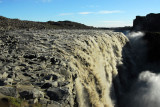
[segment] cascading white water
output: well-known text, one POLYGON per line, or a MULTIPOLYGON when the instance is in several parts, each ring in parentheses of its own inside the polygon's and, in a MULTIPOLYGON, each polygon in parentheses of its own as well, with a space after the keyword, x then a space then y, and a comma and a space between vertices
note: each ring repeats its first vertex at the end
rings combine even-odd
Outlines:
MULTIPOLYGON (((13 72, 8 72, 7 65, 11 65, 8 68, 13 68, 14 72, 18 73, 22 79, 21 78, 21 83, 26 83, 26 80, 34 85, 40 88, 39 85, 35 84, 33 80, 31 81, 29 77, 20 70, 25 69, 19 64, 24 63, 30 68, 26 72, 31 75, 35 74, 37 76, 34 77, 38 83, 44 84, 43 82, 49 81, 55 83, 53 88, 60 92, 54 94, 61 98, 55 99, 57 98, 47 99, 48 100, 54 100, 61 106, 69 106, 73 107, 77 106, 82 107, 146 107, 158 107, 159 103, 159 99, 158 98, 159 94, 158 89, 159 91, 160 87, 158 83, 160 77, 159 74, 154 73, 155 68, 157 72, 159 68, 157 63, 152 63, 148 62, 147 58, 148 48, 147 41, 143 39, 143 33, 130 33, 127 37, 121 33, 117 32, 108 31, 102 30, 55 30, 33 31, 20 31, 12 31, 7 34, 2 36, 3 41, 0 41, 3 45, 7 47, 1 49, 1 56, 5 59, 13 60, 17 55, 17 59, 13 62, 0 63, 2 65, 3 63, 2 69, 6 72, 11 73, 13 72), (46 81, 46 75, 56 75, 57 80, 53 80, 53 77, 46 81), (13 44, 5 44, 8 39, 9 42, 11 38, 13 44), (26 60, 26 55, 30 55, 30 57, 36 57, 26 60), (8 53, 8 50, 12 50, 6 56, 6 50, 8 53), (39 57, 45 60, 46 61, 40 61, 39 57), (11 45, 15 45, 15 48, 12 49, 11 45), (37 75, 42 75, 38 78, 37 75), (7 35, 9 37, 6 39, 7 35)), ((15 78, 12 80, 16 82, 15 78)))
MULTIPOLYGON (((20 49, 14 53, 14 50, 11 56, 14 55, 22 56, 29 53, 34 53, 38 58, 42 56, 47 59, 44 61, 38 62, 34 64, 29 64, 37 71, 33 70, 27 72, 33 71, 33 74, 38 73, 43 73, 41 77, 37 78, 37 81, 44 81, 43 75, 53 74, 58 76, 58 80, 52 82, 58 82, 58 86, 54 86, 54 90, 55 89, 61 90, 62 89, 66 91, 61 93, 56 93, 57 96, 64 97, 59 99, 53 98, 50 100, 55 100, 63 106, 69 106, 73 107, 77 106, 82 107, 113 107, 117 105, 117 95, 116 90, 119 88, 115 88, 116 84, 113 84, 113 81, 116 77, 116 81, 119 81, 118 72, 117 66, 123 65, 122 60, 122 51, 124 46, 128 40, 126 36, 121 33, 103 30, 59 30, 27 31, 23 31, 19 30, 19 31, 10 32, 9 35, 19 41, 18 45, 17 45, 16 49, 20 49), (38 66, 42 67, 43 71, 40 72, 38 68, 34 68, 38 66)), ((24 57, 20 57, 14 65, 21 63, 26 61, 24 57)), ((21 71, 15 71, 21 74, 21 71)), ((26 81, 21 81, 25 83, 26 81)), ((30 81, 29 78, 27 81, 30 81)))
MULTIPOLYGON (((124 93, 123 99, 121 101, 121 107, 159 107, 160 105, 160 97, 159 99, 160 94, 159 89, 160 91, 160 83, 159 85, 160 78, 160 74, 156 73, 153 72, 155 72, 154 70, 159 68, 159 64, 153 62, 153 63, 148 62, 148 56, 147 56, 149 51, 148 48, 147 41, 143 39, 144 34, 141 32, 137 32, 139 33, 132 32, 127 35, 128 38, 131 46, 134 58, 135 59, 131 59, 136 65, 136 70, 138 70, 138 73, 137 71, 133 71, 137 74, 137 78, 132 84, 129 91, 124 93), (151 71, 148 71, 149 67, 150 69, 151 71), (153 69, 150 68, 155 68, 153 69)), ((133 79, 131 78, 127 80, 130 81, 133 79)))

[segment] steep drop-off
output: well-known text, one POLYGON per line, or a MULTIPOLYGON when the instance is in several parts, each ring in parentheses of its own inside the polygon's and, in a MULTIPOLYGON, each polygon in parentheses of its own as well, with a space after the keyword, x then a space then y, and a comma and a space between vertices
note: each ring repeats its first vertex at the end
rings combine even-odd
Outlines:
POLYGON ((121 69, 119 73, 120 79, 121 82, 123 80, 122 84, 123 90, 120 92, 124 91, 123 92, 120 97, 119 106, 122 107, 159 107, 160 105, 160 99, 159 101, 160 92, 159 94, 160 87, 159 83, 160 79, 159 71, 160 67, 159 50, 159 37, 160 37, 159 33, 153 33, 148 32, 144 33, 140 32, 133 32, 127 35, 129 39, 129 45, 127 45, 122 49, 124 49, 123 53, 123 64, 122 68, 127 66, 127 69, 121 69))
POLYGON ((151 31, 154 32, 152 31, 156 32, 160 32, 160 19, 159 21, 160 17, 160 14, 157 14, 151 13, 145 16, 136 16, 136 18, 133 23, 133 30, 138 31, 151 31))
MULTIPOLYGON (((54 30, 32 31, 18 30, 20 31, 4 32, 0 34, 0 89, 1 87, 0 93, 1 93, 7 96, 19 97, 25 99, 31 103, 39 102, 45 106, 66 106, 77 107, 75 106, 84 107, 113 107, 119 104, 119 99, 117 99, 121 93, 121 83, 119 79, 119 76, 117 67, 123 65, 122 50, 128 41, 127 37, 121 33, 117 33, 109 31, 91 30, 54 30)), ((123 81, 125 77, 121 76, 123 81)))

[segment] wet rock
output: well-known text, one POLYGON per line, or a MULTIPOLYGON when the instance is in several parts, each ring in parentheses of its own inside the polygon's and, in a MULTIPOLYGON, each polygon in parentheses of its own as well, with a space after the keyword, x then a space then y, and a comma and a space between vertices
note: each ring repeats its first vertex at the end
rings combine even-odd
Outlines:
POLYGON ((11 72, 8 76, 8 78, 10 78, 14 79, 16 76, 16 74, 12 72, 12 74, 11 72))
POLYGON ((54 82, 52 82, 52 87, 57 87, 58 86, 58 82, 56 81, 54 82))
POLYGON ((64 82, 58 82, 58 86, 61 87, 68 85, 70 82, 68 81, 64 82))
POLYGON ((0 86, 4 86, 5 84, 4 80, 0 79, 0 86))
POLYGON ((47 80, 53 81, 51 80, 56 81, 58 78, 59 77, 53 74, 50 74, 46 76, 45 77, 44 79, 47 80))
POLYGON ((57 88, 51 87, 53 88, 49 88, 47 91, 47 94, 50 98, 50 100, 58 101, 62 100, 68 95, 68 91, 63 89, 57 88))
POLYGON ((13 79, 12 78, 8 78, 3 82, 7 85, 12 85, 13 79))
POLYGON ((41 56, 37 58, 41 60, 39 61, 44 61, 48 60, 44 57, 46 56, 41 56))
POLYGON ((1 78, 5 79, 6 77, 7 79, 8 73, 5 72, 3 73, 1 78))
POLYGON ((21 97, 27 100, 32 99, 33 99, 33 93, 28 91, 24 91, 19 93, 21 97))
POLYGON ((46 104, 51 100, 44 98, 40 98, 40 102, 39 100, 40 104, 46 104))
POLYGON ((58 85, 58 83, 56 82, 50 82, 43 84, 41 88, 46 89, 47 89, 51 87, 57 87, 58 85))
POLYGON ((26 66, 28 65, 21 63, 23 64, 18 65, 21 66, 26 66))
POLYGON ((36 58, 38 57, 34 54, 27 54, 22 57, 30 59, 36 58))
POLYGON ((23 73, 24 77, 25 76, 31 77, 31 74, 27 73, 23 73))
POLYGON ((55 102, 53 101, 52 103, 47 105, 47 107, 64 107, 62 105, 57 102, 55 102))
POLYGON ((50 59, 50 62, 53 64, 60 64, 61 61, 58 59, 54 57, 50 59))
POLYGON ((69 93, 67 92, 69 91, 62 89, 53 87, 51 89, 50 87, 47 91, 47 94, 50 98, 50 100, 58 101, 62 100, 67 97, 69 93))
POLYGON ((21 98, 28 100, 30 99, 39 98, 43 98, 44 97, 44 93, 34 88, 35 89, 30 90, 32 89, 22 91, 19 93, 21 98))
POLYGON ((51 87, 52 87, 52 83, 46 83, 40 88, 47 89, 51 87))
POLYGON ((0 93, 5 94, 3 95, 15 97, 17 96, 17 93, 16 88, 12 87, 2 86, 0 86, 0 93))
POLYGON ((27 102, 29 102, 29 104, 33 104, 38 103, 38 99, 36 97, 35 99, 31 99, 27 102))

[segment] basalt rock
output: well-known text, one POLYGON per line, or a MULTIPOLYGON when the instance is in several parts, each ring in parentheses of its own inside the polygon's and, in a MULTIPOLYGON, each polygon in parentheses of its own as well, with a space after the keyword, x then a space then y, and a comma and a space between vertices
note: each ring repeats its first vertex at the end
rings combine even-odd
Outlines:
POLYGON ((8 85, 4 81, 8 79, 12 80, 11 87, 15 87, 18 92, 20 98, 25 99, 30 102, 39 102, 43 100, 43 104, 47 106, 55 105, 66 106, 75 107, 73 106, 86 107, 92 106, 97 107, 113 107, 117 102, 116 96, 118 96, 116 89, 119 89, 117 84, 122 85, 119 83, 113 82, 113 80, 119 81, 117 66, 122 65, 122 49, 128 40, 122 33, 109 31, 99 30, 28 30, 17 30, 13 31, 0 33, 0 71, 1 77, 0 86, 8 85))
POLYGON ((148 51, 148 55, 147 53, 148 57, 147 57, 149 62, 153 63, 154 62, 160 62, 160 49, 159 51, 160 45, 160 33, 156 32, 146 32, 143 38, 146 42, 147 40, 148 51))
POLYGON ((8 96, 16 97, 18 95, 17 92, 16 88, 12 87, 2 86, 0 86, 0 93, 5 95, 8 96))
POLYGON ((159 21, 160 17, 160 14, 156 14, 152 13, 150 14, 149 14, 145 16, 137 16, 133 23, 133 30, 138 31, 151 31, 154 32, 152 31, 156 32, 160 32, 160 19, 159 21))

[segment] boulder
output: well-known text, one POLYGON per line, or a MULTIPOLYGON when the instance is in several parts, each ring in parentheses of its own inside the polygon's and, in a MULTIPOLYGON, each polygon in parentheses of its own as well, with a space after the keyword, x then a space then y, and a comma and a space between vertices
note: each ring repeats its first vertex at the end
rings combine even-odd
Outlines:
POLYGON ((59 101, 65 99, 68 95, 69 94, 68 90, 57 88, 54 87, 50 88, 47 90, 47 94, 50 98, 50 100, 59 101))
POLYGON ((32 89, 24 90, 19 93, 21 98, 28 100, 31 99, 40 98, 44 98, 44 93, 42 91, 38 91, 40 90, 33 88, 35 89, 32 89))
POLYGON ((7 85, 12 85, 13 79, 12 78, 8 78, 3 82, 7 85))
POLYGON ((52 83, 47 83, 43 84, 41 88, 44 89, 52 87, 52 83))
POLYGON ((2 75, 3 80, 4 79, 7 78, 8 74, 9 73, 4 72, 2 75))
POLYGON ((2 79, 0 79, 0 86, 4 86, 5 84, 4 80, 2 79))
POLYGON ((3 95, 15 97, 17 96, 17 93, 16 88, 12 87, 2 86, 0 86, 0 93, 5 94, 3 95))
POLYGON ((45 80, 48 80, 53 81, 51 80, 56 81, 58 78, 59 77, 53 74, 50 74, 44 77, 45 80))
POLYGON ((48 83, 44 83, 41 87, 43 89, 47 89, 51 87, 57 87, 58 86, 58 82, 46 82, 48 83))

